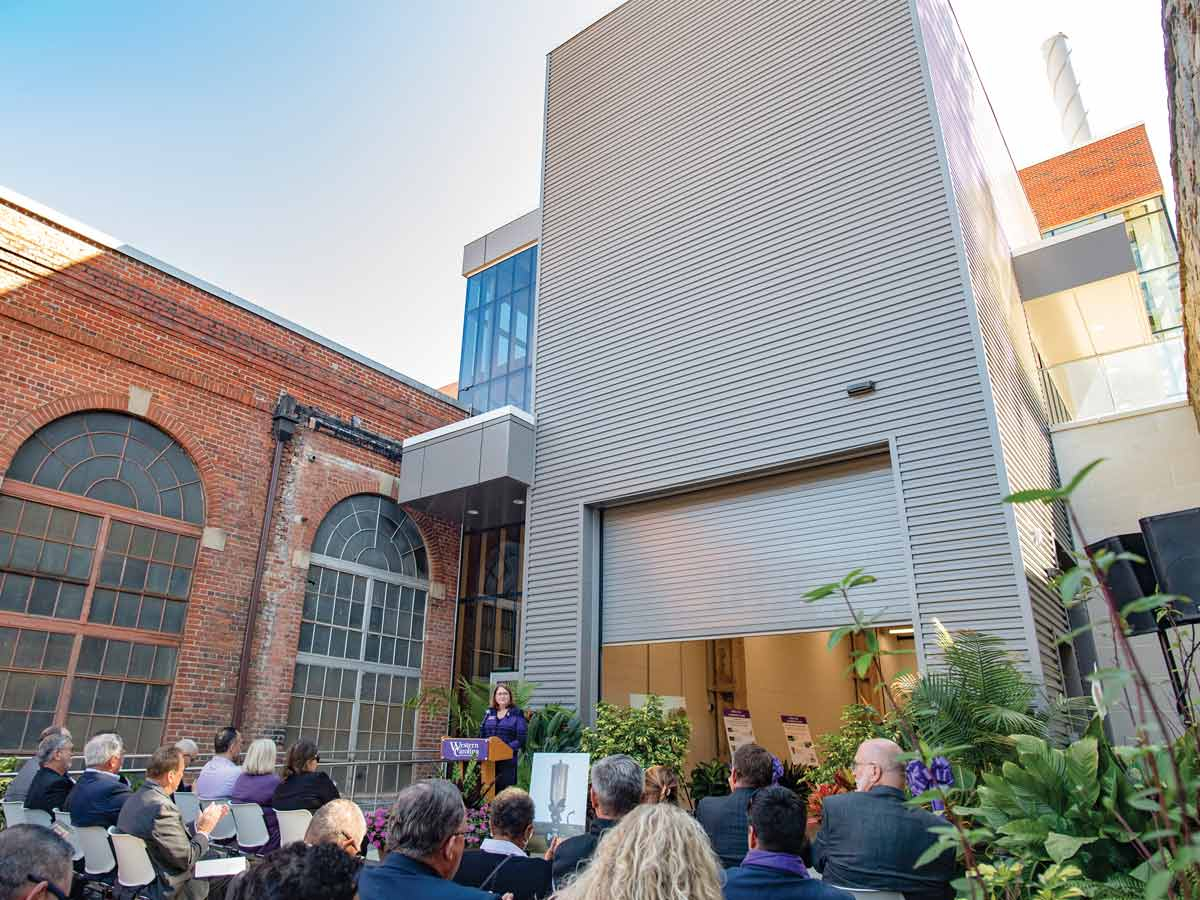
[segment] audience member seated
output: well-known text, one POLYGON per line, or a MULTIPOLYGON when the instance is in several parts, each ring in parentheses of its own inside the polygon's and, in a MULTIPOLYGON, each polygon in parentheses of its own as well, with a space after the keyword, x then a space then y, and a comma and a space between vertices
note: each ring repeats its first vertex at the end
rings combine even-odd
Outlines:
POLYGON ((450 781, 428 780, 406 787, 399 793, 389 816, 389 832, 386 843, 386 855, 380 865, 363 867, 358 884, 360 900, 393 900, 397 898, 420 898, 424 900, 492 900, 493 894, 457 884, 452 880, 458 869, 464 851, 466 830, 466 812, 460 792, 450 781))
POLYGON ((735 752, 729 782, 733 793, 720 797, 709 796, 702 799, 696 808, 696 817, 708 833, 714 849, 726 869, 740 865, 748 850, 746 837, 748 828, 747 807, 753 792, 772 784, 773 756, 757 743, 740 746, 735 752))
MULTIPOLYGON (((10 780, 8 788, 3 797, 5 801, 23 803, 35 776, 41 767, 35 754, 23 763, 17 774, 10 780)), ((51 726, 44 729, 39 736, 39 743, 46 738, 55 734, 63 735, 70 739, 71 735, 68 729, 58 726, 51 726)))
POLYGON ((231 802, 254 803, 262 807, 269 838, 267 844, 254 851, 262 855, 279 848, 280 839, 278 821, 271 803, 275 790, 281 783, 281 779, 274 772, 277 748, 272 740, 263 738, 254 741, 250 744, 242 764, 242 773, 234 783, 230 795, 231 802))
POLYGON ((341 847, 347 854, 357 857, 362 851, 367 825, 362 809, 355 802, 345 799, 336 799, 322 806, 313 816, 305 832, 304 843, 311 845, 332 844, 341 847))
POLYGON ((692 816, 674 804, 643 804, 628 814, 601 840, 589 865, 574 879, 561 886, 555 897, 564 900, 715 900, 722 898, 721 883, 723 871, 704 830, 692 816))
POLYGON ((72 740, 69 735, 53 734, 40 741, 36 756, 40 766, 30 786, 24 802, 24 808, 44 811, 53 817, 55 810, 64 808, 75 782, 67 775, 73 751, 72 740))
POLYGON ((587 866, 602 835, 617 824, 622 817, 639 805, 644 788, 644 772, 636 761, 624 754, 617 754, 602 759, 592 766, 589 794, 596 816, 586 833, 553 843, 545 856, 553 861, 553 877, 557 885, 587 866))
POLYGON ((811 877, 801 857, 806 849, 806 805, 789 789, 775 785, 758 790, 752 794, 748 812, 748 851, 741 865, 727 870, 724 891, 725 900, 853 900, 852 896, 811 877))
POLYGON ((327 803, 340 797, 338 789, 326 773, 317 771, 320 760, 319 751, 313 742, 302 739, 294 744, 288 751, 285 763, 283 781, 276 787, 271 803, 276 810, 287 810, 306 809, 314 813, 327 803))
POLYGON ((646 769, 642 803, 668 803, 680 805, 680 784, 677 775, 669 766, 655 765, 646 769))
POLYGON ((183 776, 184 756, 176 747, 168 746, 157 749, 147 764, 145 783, 123 804, 116 827, 121 832, 142 838, 158 876, 157 881, 142 892, 157 900, 205 900, 212 887, 218 896, 224 883, 217 879, 194 879, 193 874, 195 864, 209 850, 209 834, 229 808, 224 804, 213 804, 201 811, 194 824, 194 834, 189 832, 178 808, 171 798, 183 776))
POLYGON ((71 894, 73 875, 73 849, 69 843, 50 829, 37 825, 19 824, 0 831, 0 900, 65 900, 71 894))
MULTIPOLYGON (((199 748, 197 744, 194 740, 185 738, 178 741, 174 746, 182 752, 184 756, 185 770, 185 779, 187 778, 186 769, 190 767, 193 761, 199 754, 199 748)), ((177 792, 192 792, 192 786, 184 781, 177 787, 177 792)))
POLYGON ((202 768, 193 785, 194 792, 201 798, 206 800, 225 799, 229 798, 233 785, 242 772, 241 767, 237 765, 236 759, 241 747, 241 736, 236 729, 230 727, 221 730, 214 739, 214 755, 202 768))
POLYGON ((512 893, 514 900, 542 900, 553 893, 551 864, 548 860, 528 857, 524 847, 534 832, 534 803, 529 794, 520 788, 509 787, 495 797, 490 807, 490 824, 491 836, 483 841, 479 849, 465 852, 454 880, 460 884, 499 894, 512 893))
POLYGON ((901 748, 892 741, 879 739, 864 742, 857 751, 853 767, 857 792, 827 797, 824 802, 822 824, 813 846, 813 862, 827 884, 855 889, 903 892, 907 900, 947 900, 954 895, 949 882, 957 876, 954 852, 950 851, 916 871, 914 863, 936 839, 929 829, 946 821, 931 813, 906 805, 904 765, 899 760, 901 748))
POLYGON ((123 741, 119 735, 109 733, 93 736, 84 747, 84 760, 87 767, 71 792, 65 809, 70 813, 72 824, 77 827, 115 827, 121 807, 132 794, 130 787, 120 779, 120 769, 123 762, 123 741))
POLYGON ((355 900, 360 862, 331 845, 310 846, 297 842, 272 852, 259 863, 232 881, 225 892, 225 900, 355 900))

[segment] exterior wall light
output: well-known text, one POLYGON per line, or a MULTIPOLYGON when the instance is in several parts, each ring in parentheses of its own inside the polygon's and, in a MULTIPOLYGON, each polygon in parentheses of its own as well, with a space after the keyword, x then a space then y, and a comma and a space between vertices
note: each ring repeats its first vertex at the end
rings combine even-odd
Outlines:
POLYGON ((848 396, 853 397, 864 396, 873 393, 876 388, 876 382, 872 380, 860 381, 847 386, 846 391, 848 396))

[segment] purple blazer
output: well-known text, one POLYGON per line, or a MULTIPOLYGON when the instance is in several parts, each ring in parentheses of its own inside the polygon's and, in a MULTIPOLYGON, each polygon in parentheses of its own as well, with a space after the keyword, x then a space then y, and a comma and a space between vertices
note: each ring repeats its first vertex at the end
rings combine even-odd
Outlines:
POLYGON ((515 707, 510 707, 508 712, 503 719, 498 718, 495 708, 488 708, 481 726, 480 737, 485 738, 494 736, 498 737, 510 746, 514 752, 514 763, 519 752, 524 746, 526 741, 527 725, 526 720, 521 710, 515 707))
POLYGON ((273 774, 256 775, 243 773, 234 782, 230 798, 232 802, 255 803, 263 808, 265 822, 270 837, 266 845, 254 852, 264 854, 280 847, 280 839, 278 821, 274 810, 270 805, 275 788, 281 783, 281 778, 273 774))

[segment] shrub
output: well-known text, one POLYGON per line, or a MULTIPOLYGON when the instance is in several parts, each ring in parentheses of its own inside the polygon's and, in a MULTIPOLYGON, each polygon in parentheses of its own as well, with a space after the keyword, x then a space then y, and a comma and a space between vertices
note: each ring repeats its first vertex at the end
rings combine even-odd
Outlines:
POLYGON ((574 753, 580 751, 583 730, 581 721, 575 711, 563 706, 551 705, 534 712, 528 724, 526 744, 518 764, 517 785, 529 791, 532 770, 533 754, 545 752, 562 753, 574 753))
POLYGON ((697 806, 702 798, 709 796, 727 796, 731 791, 728 781, 731 773, 729 766, 720 760, 714 759, 699 764, 693 768, 687 787, 689 797, 693 807, 697 806))
POLYGON ((859 704, 844 706, 841 717, 842 725, 838 731, 824 734, 817 739, 815 746, 821 763, 809 771, 807 779, 810 785, 833 784, 838 780, 838 776, 851 769, 859 745, 864 741, 875 738, 886 738, 902 743, 902 729, 894 715, 881 722, 878 712, 871 707, 859 704))
POLYGON ((613 754, 624 753, 634 758, 641 766, 664 765, 678 773, 683 771, 691 734, 691 724, 683 712, 665 713, 659 696, 650 695, 644 708, 636 709, 615 706, 602 701, 598 704, 595 727, 583 729, 581 750, 590 754, 593 761, 613 754))

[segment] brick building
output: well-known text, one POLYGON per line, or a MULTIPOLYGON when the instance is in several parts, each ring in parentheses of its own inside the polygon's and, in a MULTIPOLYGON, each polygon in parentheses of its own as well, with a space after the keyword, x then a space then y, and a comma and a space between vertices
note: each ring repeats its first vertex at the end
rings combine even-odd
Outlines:
POLYGON ((327 759, 373 759, 381 767, 333 770, 361 793, 387 792, 404 776, 403 754, 432 745, 445 725, 405 704, 420 689, 450 685, 461 523, 395 505, 401 440, 465 418, 454 400, 11 192, 0 197, 0 344, 4 351, 0 421, 0 752, 29 751, 49 721, 67 722, 78 737, 115 728, 138 753, 186 735, 205 745, 214 729, 239 720, 247 733, 289 740, 302 731, 317 736, 327 759))

